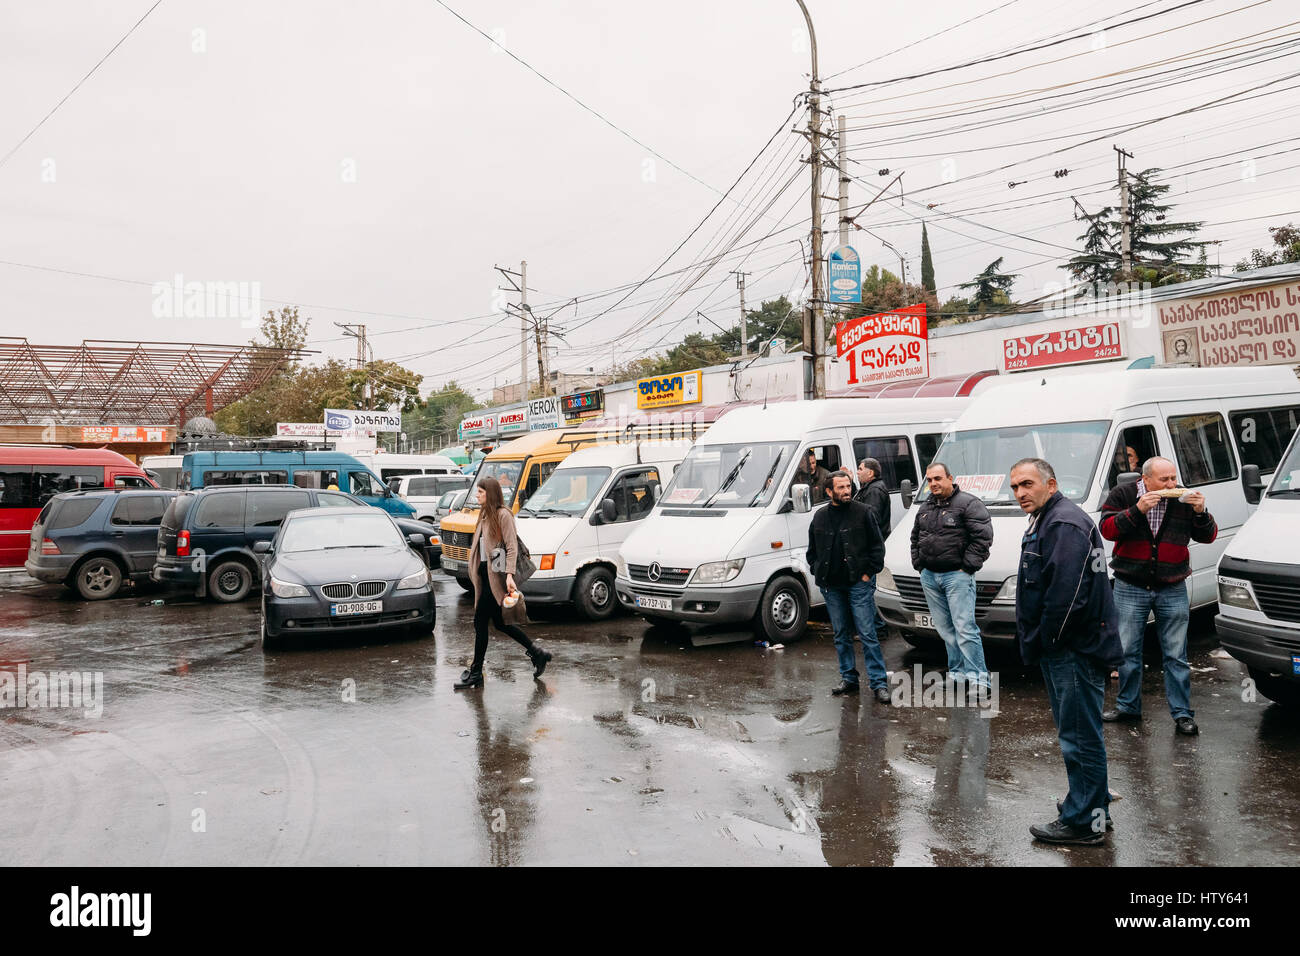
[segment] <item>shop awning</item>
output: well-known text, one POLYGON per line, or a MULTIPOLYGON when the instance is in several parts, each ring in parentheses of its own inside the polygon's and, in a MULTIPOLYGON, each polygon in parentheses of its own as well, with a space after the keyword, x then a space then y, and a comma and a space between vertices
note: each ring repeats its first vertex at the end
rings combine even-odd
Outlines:
POLYGON ((969 395, 976 384, 985 378, 999 374, 996 370, 986 370, 978 372, 893 383, 885 383, 856 386, 827 393, 830 398, 901 398, 924 397, 964 397, 969 395))

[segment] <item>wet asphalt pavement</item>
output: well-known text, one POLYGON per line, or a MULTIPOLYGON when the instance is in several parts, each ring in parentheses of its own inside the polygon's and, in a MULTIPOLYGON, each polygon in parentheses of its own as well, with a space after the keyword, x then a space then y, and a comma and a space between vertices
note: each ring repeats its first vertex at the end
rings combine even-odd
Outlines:
MULTIPOLYGON (((1148 662, 1142 726, 1106 728, 1115 832, 1106 848, 1050 848, 1030 842, 1027 827, 1051 818, 1066 781, 1040 675, 1005 652, 989 657, 999 676, 999 713, 990 719, 969 708, 893 707, 828 695, 839 674, 825 621, 784 650, 763 650, 738 632, 662 632, 628 616, 595 626, 566 611, 535 611, 529 633, 556 655, 538 682, 518 645, 496 634, 489 649, 486 688, 466 693, 451 688, 473 652, 470 599, 440 573, 436 637, 318 642, 264 656, 257 639, 257 602, 225 607, 154 588, 91 604, 56 586, 28 584, 0 589, 0 670, 103 672, 102 716, 67 708, 0 709, 0 837, 9 865, 305 864, 1214 865, 1295 865, 1300 853, 1300 718, 1265 700, 1242 701, 1242 665, 1216 656, 1211 616, 1193 617, 1193 702, 1202 736, 1177 738, 1165 704, 1158 660, 1148 662)), ((884 644, 889 670, 942 669, 943 657, 890 637, 884 644)))

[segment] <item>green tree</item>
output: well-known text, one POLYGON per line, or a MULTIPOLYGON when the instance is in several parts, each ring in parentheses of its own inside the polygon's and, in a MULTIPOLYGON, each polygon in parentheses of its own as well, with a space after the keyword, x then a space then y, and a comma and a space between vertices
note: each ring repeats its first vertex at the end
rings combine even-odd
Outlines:
POLYGON ((403 413, 411 412, 423 404, 419 394, 419 386, 423 376, 390 361, 378 360, 367 363, 363 368, 350 370, 347 377, 347 404, 340 406, 327 406, 357 409, 390 409, 397 405, 403 413))
POLYGON ((1191 239, 1205 223, 1201 221, 1169 222, 1169 214, 1174 206, 1160 201, 1171 188, 1169 184, 1154 181, 1160 168, 1150 168, 1133 176, 1129 191, 1132 254, 1135 266, 1135 276, 1159 285, 1185 280, 1188 276, 1186 257, 1205 247, 1208 243, 1191 239))
POLYGON ((1072 277, 1094 288, 1113 281, 1120 271, 1121 261, 1119 253, 1115 251, 1119 246, 1114 234, 1116 227, 1112 220, 1114 211, 1110 206, 1093 215, 1083 214, 1088 224, 1084 233, 1077 238, 1082 245, 1083 252, 1067 261, 1066 266, 1072 277))
POLYGON ((440 389, 429 393, 422 406, 411 411, 403 420, 404 429, 407 433, 409 442, 437 442, 441 444, 455 442, 460 421, 469 413, 483 406, 479 403, 455 381, 450 381, 440 389))
POLYGON ((959 284, 957 288, 974 290, 969 300, 975 311, 982 313, 996 311, 1006 311, 1013 303, 1010 297, 1011 288, 1019 275, 1000 272, 1005 257, 1000 257, 991 263, 970 282, 959 284))
POLYGON ((921 286, 932 293, 937 293, 935 281, 934 269, 926 224, 923 222, 922 240, 921 281, 921 286))
POLYGON ((1234 271, 1241 272, 1251 269, 1300 262, 1300 231, 1292 222, 1282 226, 1270 227, 1268 231, 1275 247, 1272 251, 1257 248, 1252 251, 1248 259, 1242 259, 1234 266, 1234 271))

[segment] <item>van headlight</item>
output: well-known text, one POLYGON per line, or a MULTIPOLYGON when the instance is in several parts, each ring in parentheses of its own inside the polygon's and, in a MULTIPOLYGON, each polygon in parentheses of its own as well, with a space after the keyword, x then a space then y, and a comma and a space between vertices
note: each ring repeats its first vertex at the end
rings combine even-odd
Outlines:
POLYGON ((725 561, 702 564, 696 569, 692 583, 699 585, 721 584, 731 580, 738 576, 744 564, 744 559, 734 559, 725 561))
POLYGON ((891 594, 897 594, 898 592, 894 577, 888 568, 882 568, 876 578, 876 588, 878 592, 885 592, 891 594))
POLYGON ((430 572, 427 568, 423 568, 415 572, 402 578, 398 583, 395 590, 400 590, 419 589, 431 584, 431 577, 430 572))
POLYGON ((615 557, 615 564, 616 576, 630 580, 626 561, 621 552, 615 557))
POLYGON ((272 593, 276 596, 281 598, 304 597, 310 596, 308 589, 303 585, 281 581, 272 576, 270 580, 272 593))
POLYGON ((1009 605, 1015 605, 1017 597, 1017 577, 1012 576, 1006 579, 998 592, 992 600, 992 604, 1009 605))
POLYGON ((1250 583, 1247 580, 1218 575, 1217 579, 1219 604, 1254 611, 1260 611, 1259 607, 1254 597, 1250 583))

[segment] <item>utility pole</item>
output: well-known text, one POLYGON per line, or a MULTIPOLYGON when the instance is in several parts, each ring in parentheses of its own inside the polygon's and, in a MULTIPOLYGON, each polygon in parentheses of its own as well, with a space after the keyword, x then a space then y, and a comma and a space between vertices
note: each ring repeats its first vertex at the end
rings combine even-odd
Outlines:
MULTIPOLYGON (((368 346, 366 334, 366 324, 348 324, 336 322, 334 324, 343 330, 345 336, 357 338, 357 368, 363 372, 367 369, 366 361, 368 346)), ((372 398, 371 382, 367 371, 363 391, 363 401, 367 410, 371 410, 372 398)))
POLYGON ((824 272, 822 249, 821 182, 821 96, 818 72, 816 37, 811 17, 803 0, 797 0, 808 27, 811 54, 810 111, 808 135, 810 148, 811 184, 811 276, 812 280, 811 333, 810 339, 813 367, 813 399, 824 399, 826 394, 823 354, 825 349, 824 272))
POLYGON ((521 322, 519 367, 520 371, 520 400, 527 400, 528 384, 527 360, 529 316, 527 302, 527 287, 526 282, 527 266, 526 261, 521 261, 521 268, 518 274, 506 268, 494 265, 494 269, 502 274, 520 295, 520 303, 519 307, 521 322), (518 275, 520 282, 514 281, 518 275))
POLYGON ((850 178, 847 172, 847 137, 845 123, 845 116, 842 114, 837 117, 838 135, 837 163, 839 170, 839 246, 848 245, 848 191, 850 178))
POLYGON ((735 274, 739 293, 740 315, 740 357, 747 357, 747 321, 745 299, 745 277, 750 274, 742 271, 734 271, 730 274, 735 274))
POLYGON ((1132 154, 1116 146, 1118 173, 1118 182, 1120 193, 1120 211, 1122 227, 1122 242, 1121 249, 1123 278, 1126 282, 1131 278, 1133 265, 1132 258, 1132 243, 1129 196, 1129 192, 1125 164, 1125 158, 1133 158, 1132 154))

